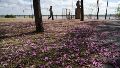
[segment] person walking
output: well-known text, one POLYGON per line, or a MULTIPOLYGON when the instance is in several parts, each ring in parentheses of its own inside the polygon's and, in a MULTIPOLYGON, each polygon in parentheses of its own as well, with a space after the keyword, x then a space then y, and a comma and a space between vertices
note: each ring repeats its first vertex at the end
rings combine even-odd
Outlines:
POLYGON ((49 10, 50 12, 50 17, 48 18, 49 20, 52 16, 52 20, 54 20, 53 15, 52 7, 51 5, 49 10))

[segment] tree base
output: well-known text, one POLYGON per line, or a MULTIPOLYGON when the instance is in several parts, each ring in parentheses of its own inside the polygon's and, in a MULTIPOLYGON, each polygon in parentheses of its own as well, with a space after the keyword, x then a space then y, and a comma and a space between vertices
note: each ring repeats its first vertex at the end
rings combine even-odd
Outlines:
POLYGON ((37 28, 36 27, 36 32, 44 32, 44 28, 43 27, 39 28, 41 27, 37 28))

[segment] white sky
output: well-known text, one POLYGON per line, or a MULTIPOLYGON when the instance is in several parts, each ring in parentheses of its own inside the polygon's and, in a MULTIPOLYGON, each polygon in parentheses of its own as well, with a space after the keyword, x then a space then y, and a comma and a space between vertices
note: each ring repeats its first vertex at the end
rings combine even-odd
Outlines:
MULTIPOLYGON (((20 15, 27 14, 25 15, 31 14, 29 15, 33 14, 33 10, 31 10, 32 0, 0 0, 0 15, 13 14, 20 15), (24 9, 24 13, 23 11, 24 9)), ((53 6, 53 10, 54 14, 62 14, 62 10, 63 8, 65 12, 65 8, 71 9, 72 14, 76 13, 74 11, 74 10, 76 7, 76 1, 78 0, 40 0, 41 2, 42 14, 44 15, 49 14, 48 8, 50 7, 48 6, 53 6)), ((96 6, 96 2, 97 0, 84 0, 84 10, 85 12, 83 13, 88 14, 90 14, 92 12, 92 14, 96 14, 96 9, 97 11, 96 6), (93 10, 93 12, 91 11, 93 10)), ((118 5, 119 3, 120 5, 120 0, 108 0, 109 1, 108 14, 115 14, 116 9, 118 5)), ((100 2, 100 14, 105 14, 106 4, 107 4, 107 0, 103 0, 99 0, 100 2)))

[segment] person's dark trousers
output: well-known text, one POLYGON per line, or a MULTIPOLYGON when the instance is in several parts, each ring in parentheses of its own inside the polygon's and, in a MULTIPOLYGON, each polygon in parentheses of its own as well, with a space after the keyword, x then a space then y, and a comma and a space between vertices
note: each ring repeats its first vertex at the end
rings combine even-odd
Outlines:
POLYGON ((50 19, 52 16, 52 20, 54 20, 53 14, 52 13, 48 19, 50 19))
POLYGON ((52 16, 52 20, 54 20, 53 14, 52 16))
POLYGON ((49 20, 51 18, 51 14, 48 18, 49 20))

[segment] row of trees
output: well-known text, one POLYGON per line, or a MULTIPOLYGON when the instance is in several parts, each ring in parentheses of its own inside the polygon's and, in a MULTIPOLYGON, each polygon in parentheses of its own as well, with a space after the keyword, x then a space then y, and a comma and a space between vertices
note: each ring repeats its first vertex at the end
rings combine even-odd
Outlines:
MULTIPOLYGON (((99 6, 99 0, 97 0, 97 19, 99 19, 99 8, 100 4, 99 6)), ((105 16, 105 20, 107 17, 107 12, 108 4, 108 0, 107 0, 107 4, 105 16)))
MULTIPOLYGON (((116 14, 119 19, 120 17, 120 3, 117 8, 117 14, 116 14)), ((99 0, 97 0, 97 10, 98 8, 97 13, 97 19, 99 19, 99 0)), ((107 4, 105 16, 105 20, 107 17, 107 16, 108 12, 107 14, 108 8, 108 2, 109 4, 108 0, 107 0, 107 4)))

